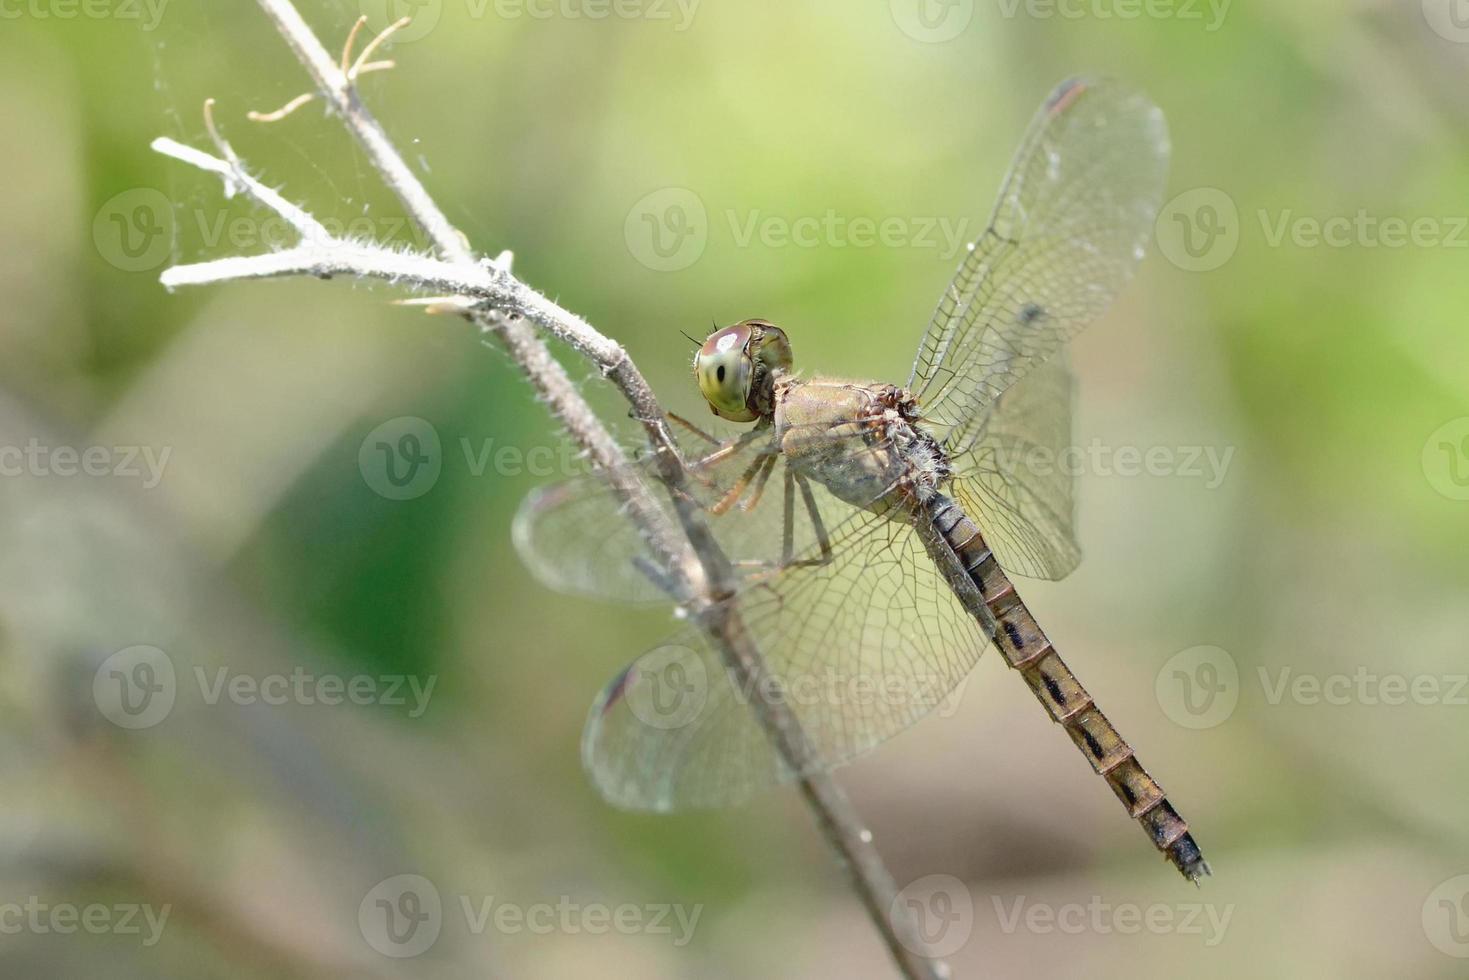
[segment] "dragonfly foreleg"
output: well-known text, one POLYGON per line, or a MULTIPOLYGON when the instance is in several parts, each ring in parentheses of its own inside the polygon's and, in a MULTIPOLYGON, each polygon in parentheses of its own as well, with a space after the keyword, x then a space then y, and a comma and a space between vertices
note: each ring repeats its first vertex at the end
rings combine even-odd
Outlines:
POLYGON ((678 424, 712 445, 719 446, 720 440, 705 430, 679 415, 669 412, 664 415, 670 421, 678 424))
POLYGON ((750 484, 773 457, 763 453, 753 460, 725 495, 708 509, 715 515, 723 515, 741 498, 750 484))

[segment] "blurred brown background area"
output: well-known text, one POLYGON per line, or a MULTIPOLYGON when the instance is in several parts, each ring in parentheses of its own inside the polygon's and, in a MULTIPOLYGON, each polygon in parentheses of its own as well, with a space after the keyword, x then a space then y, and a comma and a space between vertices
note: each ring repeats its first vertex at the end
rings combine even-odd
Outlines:
MULTIPOLYGON (((1127 78, 1166 110, 1175 164, 1156 246, 1116 309, 1075 343, 1079 447, 1100 446, 1080 472, 1082 568, 1064 583, 1020 583, 1045 627, 1191 823, 1216 872, 1196 891, 1163 864, 996 656, 984 657, 956 704, 842 773, 842 780, 960 976, 1463 976, 1469 961, 1469 689, 1465 689, 1469 522, 1469 230, 1469 30, 1449 3, 1128 4, 1121 0, 810 3, 323 0, 300 8, 332 49, 358 17, 416 16, 362 93, 451 218, 483 254, 514 249, 518 274, 626 345, 671 410, 702 419, 681 332, 763 315, 789 330, 802 368, 899 382, 957 255, 948 232, 978 233, 1026 118, 1056 80, 1083 70, 1127 78), (1155 449, 1156 472, 1124 462, 1155 449)), ((245 121, 306 89, 306 77, 254 4, 25 1, 0 10, 0 196, 0 757, 0 973, 41 977, 891 977, 892 967, 793 793, 774 793, 738 810, 659 817, 615 813, 595 796, 577 762, 584 711, 608 676, 672 629, 672 615, 555 596, 530 580, 510 547, 509 521, 526 490, 581 468, 510 363, 463 324, 389 305, 392 288, 281 281, 165 294, 156 278, 165 266, 283 245, 282 230, 208 178, 147 149, 159 134, 203 146, 203 98, 255 173, 338 228, 412 247, 416 235, 340 126, 313 104, 268 127, 245 121), (421 481, 383 484, 372 435, 437 438, 421 481)), ((567 367, 631 443, 624 407, 569 353, 567 367)))

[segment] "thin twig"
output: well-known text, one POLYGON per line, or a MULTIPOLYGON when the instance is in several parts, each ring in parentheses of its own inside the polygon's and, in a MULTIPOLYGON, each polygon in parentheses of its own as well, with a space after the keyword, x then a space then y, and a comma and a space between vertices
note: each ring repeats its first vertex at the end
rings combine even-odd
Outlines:
MULTIPOLYGON (((608 475, 628 506, 627 513, 676 579, 681 598, 721 651, 736 680, 759 694, 752 703, 757 719, 788 766, 802 776, 800 786, 820 830, 847 867, 860 900, 904 976, 913 980, 943 976, 941 965, 916 953, 922 946, 909 910, 898 903, 895 885, 845 795, 828 776, 817 772, 814 751, 731 602, 720 601, 732 593, 733 572, 684 487, 682 461, 655 395, 621 346, 511 275, 504 264, 477 262, 466 240, 440 210, 361 101, 352 82, 367 60, 400 22, 369 44, 356 65, 347 67, 360 20, 339 61, 334 61, 289 0, 258 0, 313 79, 323 99, 339 115, 410 214, 432 240, 443 261, 344 240, 304 234, 300 247, 264 256, 229 258, 166 270, 162 279, 168 287, 287 275, 344 276, 385 279, 476 300, 459 308, 500 341, 574 440, 608 475), (566 341, 597 365, 628 401, 652 444, 678 520, 675 526, 626 472, 626 457, 526 321, 566 341)), ((219 161, 170 141, 155 141, 155 149, 220 175, 278 213, 293 206, 246 175, 226 143, 215 138, 225 160, 219 161)))
MULTIPOLYGON (((361 29, 368 23, 367 15, 361 15, 350 30, 342 52, 339 68, 349 85, 354 85, 360 76, 369 73, 396 68, 395 60, 369 61, 370 56, 395 33, 410 23, 412 18, 406 16, 396 21, 372 39, 355 61, 352 60, 352 52, 361 29)), ((317 93, 308 91, 294 98, 278 109, 271 112, 249 111, 246 117, 252 121, 262 123, 272 123, 285 119, 302 106, 317 99, 317 93)))

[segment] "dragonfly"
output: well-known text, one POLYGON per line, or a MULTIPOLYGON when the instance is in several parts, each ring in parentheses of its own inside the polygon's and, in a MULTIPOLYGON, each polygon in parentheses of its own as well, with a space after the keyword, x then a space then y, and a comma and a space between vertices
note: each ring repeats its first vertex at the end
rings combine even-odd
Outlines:
MULTIPOLYGON (((748 319, 710 333, 694 355, 693 375, 714 416, 754 426, 724 441, 683 419, 679 450, 688 478, 656 499, 657 507, 692 501, 729 557, 736 584, 727 599, 768 668, 761 691, 725 667, 719 646, 693 622, 614 676, 592 706, 582 742, 583 764, 603 797, 622 808, 659 811, 733 804, 766 787, 851 762, 947 702, 987 647, 995 646, 1167 859, 1194 883, 1211 870, 1182 816, 1059 654, 1015 589, 1012 576, 1060 580, 1078 565, 1073 476, 1037 464, 1069 447, 1074 384, 1064 356, 1067 342, 1108 308, 1144 257, 1166 184, 1170 143, 1162 111, 1140 92, 1114 79, 1073 78, 1051 91, 1024 134, 985 230, 973 241, 931 318, 905 385, 804 375, 795 370, 788 333, 765 319, 748 319), (808 750, 798 758, 779 751, 751 708, 757 698, 774 696, 790 707, 808 750)), ((512 533, 524 562, 541 582, 566 593, 632 601, 669 601, 670 570, 624 517, 629 498, 593 474, 534 491, 517 512, 512 533)), ((657 458, 631 464, 643 486, 658 486, 657 458)))

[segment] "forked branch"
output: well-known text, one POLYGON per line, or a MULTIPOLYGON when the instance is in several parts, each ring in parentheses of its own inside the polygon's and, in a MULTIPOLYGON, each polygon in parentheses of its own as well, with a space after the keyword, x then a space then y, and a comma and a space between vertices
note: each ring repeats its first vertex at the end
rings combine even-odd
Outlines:
POLYGON ((364 20, 358 21, 340 58, 334 61, 289 0, 258 0, 311 77, 317 91, 300 96, 273 112, 251 114, 257 122, 277 122, 318 96, 342 119, 381 175, 431 241, 439 257, 415 254, 332 236, 319 221, 249 175, 238 156, 214 126, 211 107, 206 109, 207 126, 218 157, 164 138, 152 144, 160 152, 224 178, 227 192, 242 191, 286 220, 302 238, 297 247, 264 255, 226 258, 167 269, 161 279, 167 287, 289 276, 344 276, 392 281, 433 297, 419 302, 463 315, 497 338, 577 445, 607 474, 627 505, 626 514, 671 573, 680 600, 705 628, 741 689, 759 692, 752 705, 762 726, 792 771, 816 773, 799 781, 820 830, 848 869, 860 900, 905 978, 936 980, 948 971, 926 957, 910 910, 899 902, 895 885, 845 795, 828 776, 816 772, 811 746, 731 603, 719 601, 731 593, 732 569, 684 487, 686 476, 664 414, 647 383, 622 346, 510 274, 508 252, 493 260, 477 260, 464 238, 438 208, 359 97, 354 81, 363 73, 393 66, 391 62, 368 60, 403 21, 374 38, 354 60, 351 53, 364 20), (677 522, 630 475, 625 455, 532 328, 531 324, 571 344, 610 380, 632 407, 659 461, 677 522))

